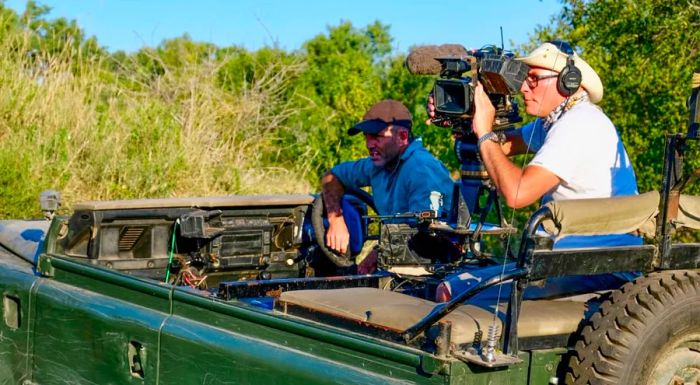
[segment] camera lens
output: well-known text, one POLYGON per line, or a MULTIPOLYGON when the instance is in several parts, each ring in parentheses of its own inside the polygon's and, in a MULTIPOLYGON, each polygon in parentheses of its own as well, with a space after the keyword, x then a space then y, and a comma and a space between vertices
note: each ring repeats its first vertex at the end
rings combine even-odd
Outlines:
POLYGON ((470 102, 469 93, 470 89, 467 81, 460 79, 441 79, 436 82, 434 90, 436 112, 455 116, 465 114, 470 110, 470 102))

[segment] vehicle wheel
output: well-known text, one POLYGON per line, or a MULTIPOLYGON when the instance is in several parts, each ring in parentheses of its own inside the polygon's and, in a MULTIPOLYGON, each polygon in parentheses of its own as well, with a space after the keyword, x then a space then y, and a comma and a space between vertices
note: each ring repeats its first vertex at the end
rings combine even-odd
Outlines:
POLYGON ((566 384, 575 385, 583 384, 662 385, 700 385, 700 271, 670 271, 651 274, 626 284, 603 303, 583 329, 569 362, 566 384))

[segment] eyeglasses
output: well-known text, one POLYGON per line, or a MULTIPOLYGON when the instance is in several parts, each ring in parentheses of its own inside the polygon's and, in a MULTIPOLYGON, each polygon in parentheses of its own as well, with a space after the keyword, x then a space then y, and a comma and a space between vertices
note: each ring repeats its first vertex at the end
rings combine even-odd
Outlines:
POLYGON ((531 75, 527 76, 525 80, 529 88, 532 89, 536 88, 538 86, 538 82, 541 80, 558 77, 560 75, 558 74, 550 74, 548 75, 543 75, 537 76, 531 75))

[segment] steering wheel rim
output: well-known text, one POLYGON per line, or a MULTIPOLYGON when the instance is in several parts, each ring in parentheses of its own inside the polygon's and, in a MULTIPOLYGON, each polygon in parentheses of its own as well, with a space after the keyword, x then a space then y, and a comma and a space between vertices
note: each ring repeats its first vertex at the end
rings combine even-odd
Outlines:
MULTIPOLYGON (((338 267, 350 267, 353 263, 350 248, 347 249, 344 255, 326 246, 325 239, 326 233, 326 229, 323 222, 323 218, 325 207, 321 193, 313 200, 312 207, 311 220, 316 242, 325 256, 338 267)), ((345 193, 356 197, 361 201, 376 211, 373 199, 371 195, 363 190, 354 190, 345 193)))

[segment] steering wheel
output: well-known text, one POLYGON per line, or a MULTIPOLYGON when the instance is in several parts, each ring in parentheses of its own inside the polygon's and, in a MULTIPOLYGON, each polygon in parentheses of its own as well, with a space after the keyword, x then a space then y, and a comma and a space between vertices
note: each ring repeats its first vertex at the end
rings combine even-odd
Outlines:
MULTIPOLYGON (((325 211, 325 207, 321 193, 315 199, 312 204, 311 220, 316 242, 324 255, 338 267, 348 267, 353 264, 351 247, 349 247, 344 255, 326 246, 325 240, 326 234, 326 229, 324 223, 325 211)), ((376 211, 373 199, 371 195, 363 190, 353 190, 344 192, 346 196, 352 196, 376 211)), ((344 212, 346 208, 355 208, 350 204, 343 204, 344 212)), ((359 216, 355 209, 354 215, 359 216)), ((344 203, 347 201, 344 198, 344 203)))

